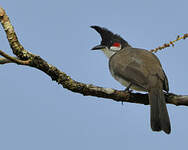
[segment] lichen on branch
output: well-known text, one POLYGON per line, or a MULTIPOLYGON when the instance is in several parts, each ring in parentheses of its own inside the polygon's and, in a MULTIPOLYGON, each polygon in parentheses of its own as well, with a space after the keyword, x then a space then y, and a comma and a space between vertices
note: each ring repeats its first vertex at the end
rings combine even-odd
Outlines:
MULTIPOLYGON (((8 41, 13 53, 17 57, 13 57, 0 50, 0 55, 4 57, 0 59, 0 64, 4 64, 12 62, 21 65, 26 65, 37 69, 42 71, 46 74, 51 77, 51 79, 62 85, 65 88, 73 92, 79 93, 84 95, 85 96, 93 96, 98 97, 115 100, 115 101, 120 102, 126 102, 143 104, 147 105, 149 104, 148 100, 148 96, 147 94, 135 93, 131 93, 123 91, 113 89, 109 88, 105 88, 89 84, 82 83, 74 80, 72 78, 62 71, 61 71, 56 67, 50 64, 39 56, 33 54, 25 49, 21 44, 18 39, 18 38, 10 21, 9 18, 3 8, 0 7, 0 21, 7 36, 8 41)), ((186 95, 178 95, 170 93, 166 94, 165 93, 167 103, 178 105, 183 105, 188 106, 188 96, 186 95)), ((184 34, 184 36, 180 37, 180 36, 175 40, 171 42, 153 50, 151 51, 155 52, 160 49, 163 49, 170 46, 171 45, 173 46, 175 42, 181 39, 184 39, 188 37, 188 34, 184 34)))

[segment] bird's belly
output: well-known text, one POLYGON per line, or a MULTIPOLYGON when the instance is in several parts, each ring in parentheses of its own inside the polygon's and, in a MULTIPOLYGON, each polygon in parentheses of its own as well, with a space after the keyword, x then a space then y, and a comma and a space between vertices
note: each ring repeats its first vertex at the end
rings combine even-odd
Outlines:
MULTIPOLYGON (((120 77, 119 77, 112 72, 111 71, 112 76, 120 83, 124 86, 127 87, 129 86, 130 82, 120 77)), ((139 86, 134 84, 133 82, 130 88, 131 89, 138 91, 147 91, 147 90, 139 86)))

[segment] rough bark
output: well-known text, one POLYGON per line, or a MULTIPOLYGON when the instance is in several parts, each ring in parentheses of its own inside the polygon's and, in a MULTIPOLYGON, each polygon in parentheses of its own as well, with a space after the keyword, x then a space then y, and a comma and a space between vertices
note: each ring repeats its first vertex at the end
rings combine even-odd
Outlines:
MULTIPOLYGON (((13 53, 17 57, 12 57, 0 50, 0 55, 4 57, 0 59, 0 64, 11 63, 15 63, 21 65, 26 65, 40 70, 47 74, 53 80, 60 84, 65 88, 73 92, 79 93, 84 95, 85 96, 93 96, 110 99, 120 102, 127 102, 143 104, 148 105, 148 96, 147 94, 135 93, 131 93, 117 90, 109 88, 106 88, 95 86, 91 84, 85 84, 74 80, 69 76, 65 73, 61 71, 57 68, 55 66, 51 65, 39 56, 35 55, 28 51, 21 45, 19 41, 12 25, 9 19, 9 18, 3 8, 0 8, 0 21, 7 36, 7 38, 13 53)), ((165 94, 167 104, 168 103, 178 105, 184 105, 188 106, 188 95, 178 95, 171 93, 167 93, 169 94, 165 94)))

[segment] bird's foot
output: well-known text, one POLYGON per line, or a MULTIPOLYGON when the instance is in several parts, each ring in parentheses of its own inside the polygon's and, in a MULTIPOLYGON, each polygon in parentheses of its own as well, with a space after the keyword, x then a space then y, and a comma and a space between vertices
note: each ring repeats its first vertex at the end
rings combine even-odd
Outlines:
POLYGON ((132 84, 131 82, 126 88, 124 91, 125 92, 132 93, 130 92, 134 91, 129 88, 133 85, 132 84))
MULTIPOLYGON (((126 88, 124 91, 124 92, 131 93, 132 93, 133 89, 132 91, 130 88, 132 85, 132 83, 130 83, 126 88)), ((123 101, 121 101, 122 106, 123 105, 123 101)))

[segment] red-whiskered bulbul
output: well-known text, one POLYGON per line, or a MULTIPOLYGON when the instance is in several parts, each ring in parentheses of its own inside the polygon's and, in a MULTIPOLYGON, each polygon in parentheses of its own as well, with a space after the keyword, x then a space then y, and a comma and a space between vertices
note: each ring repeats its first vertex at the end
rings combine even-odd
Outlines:
POLYGON ((124 86, 139 91, 143 91, 148 92, 149 97, 150 111, 150 117, 151 127, 153 131, 159 131, 163 130, 165 133, 169 134, 171 131, 170 121, 166 105, 165 98, 163 90, 167 92, 169 91, 168 80, 157 56, 150 52, 150 51, 138 48, 134 48, 129 45, 128 42, 118 35, 113 33, 107 29, 102 27, 96 26, 91 26, 91 28, 95 29, 100 35, 102 39, 101 44, 96 46, 91 49, 93 50, 97 50, 101 49, 109 59, 109 68, 111 73, 114 78, 124 86))

